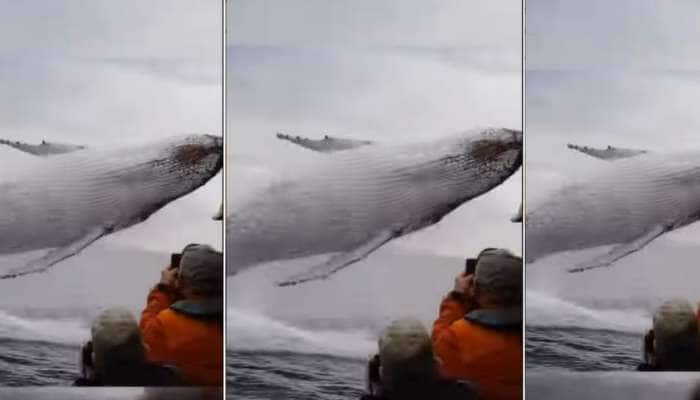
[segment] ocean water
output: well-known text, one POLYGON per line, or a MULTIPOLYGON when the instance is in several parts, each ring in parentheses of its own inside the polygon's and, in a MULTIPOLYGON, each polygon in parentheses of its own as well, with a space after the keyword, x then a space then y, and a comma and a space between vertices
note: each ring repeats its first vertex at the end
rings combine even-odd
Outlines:
POLYGON ((641 335, 610 330, 577 328, 532 327, 526 329, 526 366, 528 370, 561 369, 580 371, 633 371, 641 361, 641 335))
POLYGON ((633 371, 642 360, 641 348, 643 332, 650 327, 651 321, 646 310, 633 308, 621 309, 596 309, 566 301, 560 298, 534 291, 528 291, 526 296, 527 308, 527 318, 525 347, 526 357, 527 370, 558 369, 578 371, 633 371))
POLYGON ((570 299, 567 295, 549 293, 530 288, 526 293, 526 332, 525 343, 526 367, 528 371, 634 371, 642 359, 642 335, 651 325, 651 311, 638 304, 628 303, 597 303, 589 298, 570 299))
POLYGON ((286 288, 277 288, 273 283, 282 276, 295 272, 301 266, 279 263, 257 268, 228 280, 227 337, 227 394, 230 399, 356 399, 364 393, 367 359, 377 351, 377 339, 384 328, 392 319, 407 316, 419 318, 428 329, 436 317, 441 299, 452 288, 454 276, 463 268, 463 259, 407 252, 397 247, 382 248, 365 260, 338 273, 327 280, 286 288))
POLYGON ((374 328, 367 326, 359 328, 364 322, 357 320, 327 319, 286 322, 254 312, 228 308, 228 335, 229 349, 227 353, 227 396, 232 399, 347 399, 358 398, 363 393, 366 362, 370 354, 376 349, 374 328))
POLYGON ((607 249, 602 248, 560 254, 527 266, 526 319, 526 366, 529 371, 545 372, 550 371, 634 371, 642 359, 643 334, 651 328, 653 313, 662 302, 674 298, 688 300, 694 307, 700 300, 700 291, 697 286, 700 276, 696 263, 698 247, 697 243, 678 240, 679 235, 670 234, 653 242, 640 251, 620 260, 611 267, 574 274, 565 273, 566 267, 607 249))
POLYGON ((546 369, 578 371, 633 371, 642 360, 642 340, 644 332, 651 327, 651 312, 640 308, 629 308, 608 309, 587 307, 534 291, 529 291, 526 296, 527 306, 527 318, 525 348, 527 369, 536 371, 546 369))
POLYGON ((80 367, 79 363, 81 343, 89 336, 89 311, 77 309, 51 312, 49 309, 35 310, 16 311, 10 312, 0 311, 0 373, 0 386, 41 386, 48 385, 59 386, 70 385, 79 375, 80 367))
POLYGON ((227 398, 232 399, 260 400, 267 399, 323 399, 334 400, 359 399, 364 392, 365 361, 358 359, 320 354, 303 354, 294 352, 274 351, 265 352, 259 351, 228 351, 227 356, 227 398))
POLYGON ((79 376, 79 368, 80 346, 38 341, 15 339, 0 339, 0 380, 1 386, 64 386, 71 385, 79 376))
MULTIPOLYGON (((45 273, 0 281, 0 378, 0 386, 70 386, 80 373, 80 348, 89 339, 91 322, 102 309, 114 306, 127 307, 137 318, 146 301, 148 291, 158 280, 160 270, 168 263, 169 255, 115 246, 107 241, 94 244, 79 255, 57 265, 45 273)), ((0 260, 0 268, 8 263, 9 257, 3 256, 0 260)))

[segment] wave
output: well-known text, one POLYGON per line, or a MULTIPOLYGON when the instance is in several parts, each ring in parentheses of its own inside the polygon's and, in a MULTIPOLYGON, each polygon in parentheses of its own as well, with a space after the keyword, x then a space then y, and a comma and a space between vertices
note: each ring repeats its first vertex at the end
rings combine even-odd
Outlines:
POLYGON ((589 329, 610 330, 631 333, 639 333, 651 328, 652 323, 651 316, 647 310, 640 308, 614 309, 595 309, 576 304, 541 292, 527 291, 526 296, 526 326, 541 327, 572 327, 589 329))
POLYGON ((90 336, 89 329, 83 320, 67 319, 36 319, 19 317, 0 310, 0 339, 8 339, 20 341, 38 341, 61 344, 72 345, 80 345, 86 341, 90 336))
POLYGON ((290 352, 304 354, 319 354, 361 359, 366 359, 369 355, 377 350, 376 336, 368 329, 315 329, 298 327, 250 310, 230 308, 227 311, 227 346, 228 350, 245 351, 290 352))

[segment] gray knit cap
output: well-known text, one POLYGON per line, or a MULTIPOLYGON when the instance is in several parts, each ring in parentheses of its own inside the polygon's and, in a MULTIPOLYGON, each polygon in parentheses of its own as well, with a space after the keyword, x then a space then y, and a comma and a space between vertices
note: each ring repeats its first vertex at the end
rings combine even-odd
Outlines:
POLYGON ((222 290, 224 271, 222 253, 217 251, 208 245, 196 244, 189 244, 183 249, 182 256, 180 263, 179 274, 182 279, 186 281, 189 286, 197 290, 207 292, 214 292, 222 290))
POLYGON ((522 258, 516 256, 508 250, 502 249, 486 249, 479 254, 474 277, 476 284, 481 291, 493 294, 510 294, 518 296, 522 293, 523 279, 522 258))

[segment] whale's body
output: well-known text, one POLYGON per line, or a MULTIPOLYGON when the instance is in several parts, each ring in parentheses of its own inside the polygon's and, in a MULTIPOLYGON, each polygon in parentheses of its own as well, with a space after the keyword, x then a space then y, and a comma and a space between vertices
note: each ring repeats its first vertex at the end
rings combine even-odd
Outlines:
POLYGON ((700 152, 668 155, 644 154, 602 165, 594 176, 579 183, 570 184, 551 195, 539 205, 530 206, 526 216, 526 258, 531 262, 553 253, 616 244, 611 252, 572 269, 576 271, 610 265, 614 261, 641 248, 663 233, 691 224, 700 218, 700 152))
POLYGON ((221 169, 223 149, 222 138, 208 135, 190 135, 143 146, 118 150, 86 150, 44 158, 31 158, 21 165, 10 165, 4 170, 0 186, 0 255, 42 249, 53 249, 44 257, 0 276, 5 278, 41 271, 81 250, 99 237, 131 226, 144 220, 163 206, 203 185, 221 169))
POLYGON ((522 133, 506 129, 496 129, 430 143, 399 146, 373 145, 339 152, 320 161, 314 169, 297 180, 274 184, 227 217, 227 273, 231 275, 263 262, 339 252, 337 256, 308 272, 287 280, 284 284, 292 284, 322 278, 364 257, 390 240, 433 224, 465 202, 499 185, 519 168, 522 160, 522 133))

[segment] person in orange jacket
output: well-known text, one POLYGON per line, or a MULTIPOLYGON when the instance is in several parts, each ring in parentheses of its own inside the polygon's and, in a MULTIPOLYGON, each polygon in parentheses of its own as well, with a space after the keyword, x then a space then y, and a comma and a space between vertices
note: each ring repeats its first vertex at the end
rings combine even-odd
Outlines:
POLYGON ((171 265, 161 273, 161 281, 149 292, 147 304, 141 315, 140 329, 148 351, 149 361, 176 366, 187 385, 205 386, 223 386, 223 278, 224 274, 222 254, 206 245, 190 244, 184 248, 178 265, 171 265))
POLYGON ((439 359, 441 372, 446 378, 469 380, 477 385, 482 400, 509 400, 522 399, 522 292, 522 259, 503 249, 486 249, 479 254, 473 274, 462 273, 455 280, 455 288, 442 300, 439 316, 433 325, 432 340, 435 353, 439 359), (468 310, 465 304, 471 305, 468 310))

